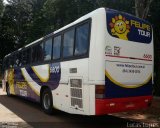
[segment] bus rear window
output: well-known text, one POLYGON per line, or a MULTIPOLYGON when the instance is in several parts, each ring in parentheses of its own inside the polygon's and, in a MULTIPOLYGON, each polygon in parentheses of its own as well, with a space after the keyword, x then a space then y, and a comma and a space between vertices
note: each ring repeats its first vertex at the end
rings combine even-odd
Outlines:
POLYGON ((144 43, 149 44, 151 42, 152 38, 152 28, 150 24, 146 21, 141 19, 128 14, 116 11, 111 9, 107 9, 107 25, 108 33, 113 37, 125 40, 127 40, 135 42, 144 43))

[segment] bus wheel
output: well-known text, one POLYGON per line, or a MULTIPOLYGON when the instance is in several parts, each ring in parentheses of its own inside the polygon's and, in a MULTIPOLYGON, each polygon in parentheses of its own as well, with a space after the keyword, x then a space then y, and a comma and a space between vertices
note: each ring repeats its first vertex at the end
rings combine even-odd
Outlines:
POLYGON ((7 96, 11 96, 10 89, 9 85, 7 83, 6 90, 7 96))
POLYGON ((42 93, 42 104, 41 102, 42 106, 42 107, 45 113, 50 114, 54 113, 53 112, 53 105, 52 96, 51 92, 49 88, 45 89, 42 93))

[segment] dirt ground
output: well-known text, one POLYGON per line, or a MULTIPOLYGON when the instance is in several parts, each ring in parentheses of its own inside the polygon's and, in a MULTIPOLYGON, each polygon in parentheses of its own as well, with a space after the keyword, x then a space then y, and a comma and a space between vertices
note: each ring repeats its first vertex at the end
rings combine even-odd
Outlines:
POLYGON ((153 100, 152 104, 149 108, 142 110, 127 112, 126 112, 115 114, 113 115, 123 118, 128 119, 133 121, 142 122, 154 123, 154 122, 159 124, 159 128, 160 126, 160 97, 154 97, 153 100))
POLYGON ((98 124, 106 122, 108 126, 109 124, 108 128, 154 128, 160 128, 160 98, 154 97, 152 104, 150 107, 144 110, 133 111, 129 112, 124 112, 110 115, 106 116, 90 117, 85 117, 77 115, 73 115, 62 112, 58 112, 58 114, 56 115, 51 116, 47 115, 42 111, 41 110, 40 106, 31 102, 27 101, 24 100, 17 97, 7 97, 5 91, 4 93, 0 87, 0 128, 2 127, 1 123, 8 122, 19 122, 23 123, 19 126, 22 127, 26 128, 35 127, 37 124, 34 122, 50 122, 54 124, 55 126, 55 123, 60 124, 63 122, 67 124, 68 124, 69 121, 71 125, 76 128, 81 126, 83 128, 83 124, 84 126, 86 124, 82 122, 80 126, 76 124, 79 121, 83 122, 87 122, 87 128, 92 127, 92 128, 98 126, 96 125, 98 124), (116 127, 114 127, 121 124, 122 122, 122 126, 116 127), (144 123, 146 124, 147 126, 148 127, 144 127, 144 123), (96 124, 92 123, 97 121, 97 124, 96 124), (149 127, 148 125, 152 125, 152 127, 149 127))

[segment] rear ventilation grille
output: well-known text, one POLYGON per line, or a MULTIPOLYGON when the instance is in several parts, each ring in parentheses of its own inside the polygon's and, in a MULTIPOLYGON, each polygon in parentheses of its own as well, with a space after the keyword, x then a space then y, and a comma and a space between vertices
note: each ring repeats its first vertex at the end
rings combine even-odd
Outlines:
POLYGON ((82 89, 71 88, 71 97, 82 98, 82 89))
POLYGON ((79 108, 82 109, 83 108, 83 104, 82 95, 83 95, 82 92, 83 94, 82 89, 82 80, 80 79, 70 79, 70 85, 71 99, 71 106, 75 108, 79 108))
POLYGON ((71 99, 71 106, 82 108, 83 108, 82 99, 72 98, 71 99))
POLYGON ((71 87, 82 88, 82 80, 80 79, 70 79, 70 81, 71 87))

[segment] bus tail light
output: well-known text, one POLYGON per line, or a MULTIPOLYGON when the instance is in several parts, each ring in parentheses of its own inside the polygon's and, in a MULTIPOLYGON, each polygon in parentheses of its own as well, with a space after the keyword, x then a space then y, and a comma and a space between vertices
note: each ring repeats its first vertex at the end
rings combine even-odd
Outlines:
POLYGON ((105 94, 105 85, 96 85, 95 88, 96 98, 104 98, 105 94))

